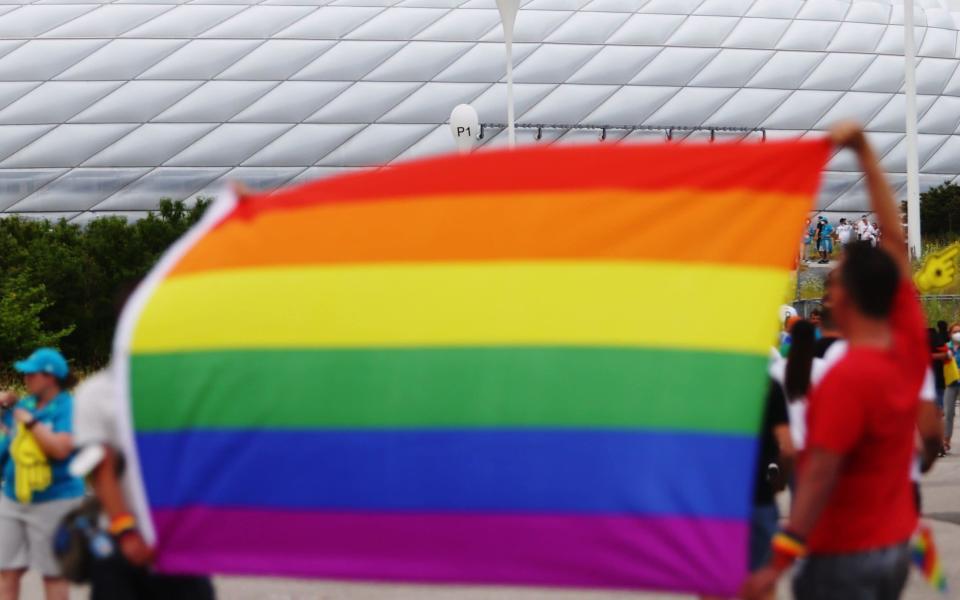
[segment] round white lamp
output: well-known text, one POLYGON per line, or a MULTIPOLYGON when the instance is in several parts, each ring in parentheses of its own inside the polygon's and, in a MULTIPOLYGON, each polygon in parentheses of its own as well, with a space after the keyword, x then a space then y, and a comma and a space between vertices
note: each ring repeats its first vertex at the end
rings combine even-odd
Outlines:
POLYGON ((475 145, 479 135, 480 124, 477 111, 470 104, 460 104, 454 108, 450 116, 449 126, 460 153, 463 154, 469 153, 475 145))

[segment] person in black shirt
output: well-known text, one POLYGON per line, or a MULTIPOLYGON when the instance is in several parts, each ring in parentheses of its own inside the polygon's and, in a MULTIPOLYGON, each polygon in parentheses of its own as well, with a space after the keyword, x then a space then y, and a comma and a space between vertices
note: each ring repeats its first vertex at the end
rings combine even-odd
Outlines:
POLYGON ((760 449, 757 465, 757 478, 755 484, 753 510, 750 531, 750 552, 749 563, 751 572, 763 567, 769 562, 771 551, 771 539, 778 529, 779 513, 774 496, 783 489, 792 469, 794 453, 790 435, 786 401, 782 387, 777 382, 771 380, 765 402, 764 417, 760 434, 760 449))
POLYGON ((948 343, 950 341, 949 326, 947 322, 943 320, 939 320, 936 327, 937 331, 944 343, 948 343))
POLYGON ((817 358, 824 358, 827 351, 833 344, 841 338, 841 334, 833 320, 832 314, 829 308, 825 306, 821 309, 820 329, 820 336, 816 341, 814 355, 817 358))
POLYGON ((824 264, 828 262, 825 258, 826 255, 825 248, 824 230, 826 226, 825 219, 821 217, 818 219, 815 231, 815 245, 821 259, 817 264, 824 264))
POLYGON ((943 398, 946 385, 943 370, 944 361, 949 358, 949 353, 946 345, 948 340, 942 338, 938 331, 933 328, 928 328, 929 343, 931 355, 931 367, 933 372, 937 397, 937 406, 942 412, 943 408, 943 398))
MULTIPOLYGON (((832 345, 843 336, 833 318, 831 307, 831 297, 828 290, 821 300, 819 331, 819 336, 816 342, 814 356, 817 358, 824 358, 827 351, 832 345)), ((824 284, 826 289, 830 289, 833 278, 836 277, 836 270, 831 270, 826 276, 824 284)))

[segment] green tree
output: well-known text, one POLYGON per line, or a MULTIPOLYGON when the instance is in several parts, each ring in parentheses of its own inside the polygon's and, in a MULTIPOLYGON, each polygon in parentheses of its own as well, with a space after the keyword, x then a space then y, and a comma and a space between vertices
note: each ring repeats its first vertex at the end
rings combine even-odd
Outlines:
POLYGON ((960 185, 946 182, 943 184, 932 188, 920 195, 921 204, 920 208, 922 233, 927 238, 936 238, 955 237, 960 234, 960 185))
MULTIPOLYGON (((165 250, 201 218, 210 202, 203 198, 190 208, 182 201, 161 200, 158 211, 134 222, 118 217, 97 218, 82 227, 62 220, 54 222, 13 217, 0 220, 0 280, 12 337, 0 337, 0 371, 9 365, 8 354, 23 354, 19 340, 28 347, 43 340, 53 340, 73 363, 83 369, 94 369, 103 365, 109 358, 120 291, 145 276, 165 250), (35 331, 32 338, 23 331, 35 331)), ((6 322, 0 319, 0 327, 6 329, 6 322)))
POLYGON ((46 329, 40 315, 54 304, 48 299, 44 286, 31 284, 28 277, 24 272, 10 277, 4 277, 0 282, 0 382, 8 381, 13 377, 12 364, 15 360, 24 358, 35 349, 41 347, 57 347, 63 338, 72 332, 72 327, 55 331, 46 329))

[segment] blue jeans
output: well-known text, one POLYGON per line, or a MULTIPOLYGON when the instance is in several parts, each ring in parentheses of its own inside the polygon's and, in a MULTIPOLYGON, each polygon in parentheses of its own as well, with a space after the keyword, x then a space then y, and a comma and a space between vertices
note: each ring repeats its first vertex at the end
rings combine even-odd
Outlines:
POLYGON ((772 558, 771 541, 778 529, 779 521, 779 511, 777 505, 773 503, 768 505, 754 505, 750 525, 749 562, 750 572, 755 571, 767 565, 772 558))
POLYGON ((945 423, 945 439, 949 441, 952 437, 954 426, 957 400, 960 395, 960 383, 953 383, 944 390, 943 403, 943 407, 945 423))

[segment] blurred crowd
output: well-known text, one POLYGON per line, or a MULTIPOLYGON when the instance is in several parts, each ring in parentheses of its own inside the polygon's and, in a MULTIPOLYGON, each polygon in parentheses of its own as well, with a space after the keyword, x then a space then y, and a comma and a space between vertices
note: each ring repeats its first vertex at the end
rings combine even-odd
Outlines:
POLYGON ((828 217, 821 215, 815 221, 807 220, 805 235, 801 251, 801 262, 806 263, 830 264, 831 258, 835 258, 835 252, 840 251, 848 245, 854 242, 862 242, 867 243, 874 247, 879 247, 881 243, 881 229, 878 222, 869 220, 868 215, 862 215, 856 223, 852 224, 845 218, 840 218, 835 228, 831 223, 828 217))

